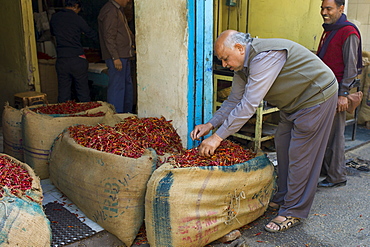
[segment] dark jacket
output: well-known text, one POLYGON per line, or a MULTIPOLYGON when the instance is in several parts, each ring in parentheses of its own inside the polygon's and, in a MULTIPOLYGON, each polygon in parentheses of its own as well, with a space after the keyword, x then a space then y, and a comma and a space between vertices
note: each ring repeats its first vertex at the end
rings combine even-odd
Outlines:
POLYGON ((89 27, 82 17, 77 14, 72 10, 68 9, 64 9, 52 15, 50 23, 51 34, 55 36, 56 38, 57 47, 56 48, 58 57, 75 57, 85 54, 81 43, 81 35, 82 33, 96 41, 98 40, 98 36, 96 31, 89 27))
POLYGON ((113 0, 109 0, 101 9, 98 17, 100 45, 102 54, 102 59, 106 60, 106 59, 129 58, 133 56, 132 38, 132 34, 127 23, 127 20, 122 8, 113 0))

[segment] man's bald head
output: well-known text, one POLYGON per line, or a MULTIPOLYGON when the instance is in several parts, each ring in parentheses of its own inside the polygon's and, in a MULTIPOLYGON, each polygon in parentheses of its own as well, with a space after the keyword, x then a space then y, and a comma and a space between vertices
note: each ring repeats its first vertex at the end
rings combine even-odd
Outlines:
MULTIPOLYGON (((225 30, 227 31, 223 31, 216 40, 215 45, 215 50, 218 48, 220 48, 225 45, 225 40, 226 40, 231 36, 229 35, 235 34, 238 32, 234 30, 225 30)), ((229 48, 231 48, 230 46, 229 48)))
POLYGON ((220 34, 215 43, 214 47, 215 53, 219 60, 221 60, 223 67, 229 68, 233 70, 237 71, 242 69, 244 64, 246 46, 251 40, 249 33, 243 33, 233 30, 226 30, 220 34))

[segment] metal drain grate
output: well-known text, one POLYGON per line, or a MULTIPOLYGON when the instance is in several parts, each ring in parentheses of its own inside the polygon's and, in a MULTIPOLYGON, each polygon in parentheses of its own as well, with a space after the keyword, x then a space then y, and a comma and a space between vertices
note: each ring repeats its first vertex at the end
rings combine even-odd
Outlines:
POLYGON ((49 203, 44 206, 45 213, 48 218, 50 222, 52 233, 52 242, 51 246, 56 247, 63 246, 89 237, 97 233, 89 227, 78 219, 76 215, 64 208, 62 204, 56 203, 49 203))

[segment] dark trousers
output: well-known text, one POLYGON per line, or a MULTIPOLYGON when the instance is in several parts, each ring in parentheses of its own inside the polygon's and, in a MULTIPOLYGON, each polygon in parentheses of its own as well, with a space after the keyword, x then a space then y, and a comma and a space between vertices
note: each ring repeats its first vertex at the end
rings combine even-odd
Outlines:
POLYGON ((56 68, 58 79, 58 102, 60 103, 65 102, 72 99, 72 91, 74 90, 77 101, 82 102, 90 102, 90 91, 88 83, 88 62, 85 58, 75 57, 66 58, 62 58, 57 58, 56 64, 56 68))
POLYGON ((105 60, 108 70, 109 79, 107 93, 107 102, 111 104, 115 107, 117 113, 133 113, 134 93, 133 89, 133 85, 131 75, 131 71, 130 60, 121 58, 122 66, 122 71, 117 71, 114 66, 113 60, 109 59, 105 60))
POLYGON ((315 194, 327 143, 333 120, 335 113, 338 98, 336 94, 324 102, 313 107, 303 109, 291 114, 280 111, 280 120, 275 137, 275 141, 278 165, 277 166, 278 178, 277 180, 278 190, 272 201, 281 205, 278 215, 285 216, 290 216, 302 218, 307 218, 314 199, 315 194))
POLYGON ((343 182, 347 180, 346 175, 345 150, 345 138, 344 133, 345 131, 346 113, 345 111, 341 112, 337 112, 334 119, 326 151, 321 172, 323 176, 326 175, 326 181, 333 183, 338 183, 343 182))

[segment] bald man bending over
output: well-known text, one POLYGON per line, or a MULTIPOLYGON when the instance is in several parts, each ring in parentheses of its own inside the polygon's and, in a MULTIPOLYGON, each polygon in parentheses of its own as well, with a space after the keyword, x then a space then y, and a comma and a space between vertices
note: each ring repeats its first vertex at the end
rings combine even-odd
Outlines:
POLYGON ((215 43, 215 52, 222 65, 234 71, 231 93, 209 122, 195 126, 190 135, 193 140, 197 140, 206 135, 213 129, 218 128, 211 136, 202 141, 199 147, 199 154, 205 156, 211 156, 222 140, 235 133, 252 117, 261 101, 264 100, 280 108, 280 120, 275 138, 278 163, 278 176, 277 181, 278 189, 269 206, 279 208, 278 216, 265 226, 265 230, 269 232, 277 232, 286 230, 300 223, 302 219, 307 218, 313 201, 319 177, 324 154, 336 108, 338 85, 334 74, 317 56, 304 47, 294 42, 283 39, 252 39, 249 34, 238 32, 234 30, 228 30, 221 33, 215 43))

